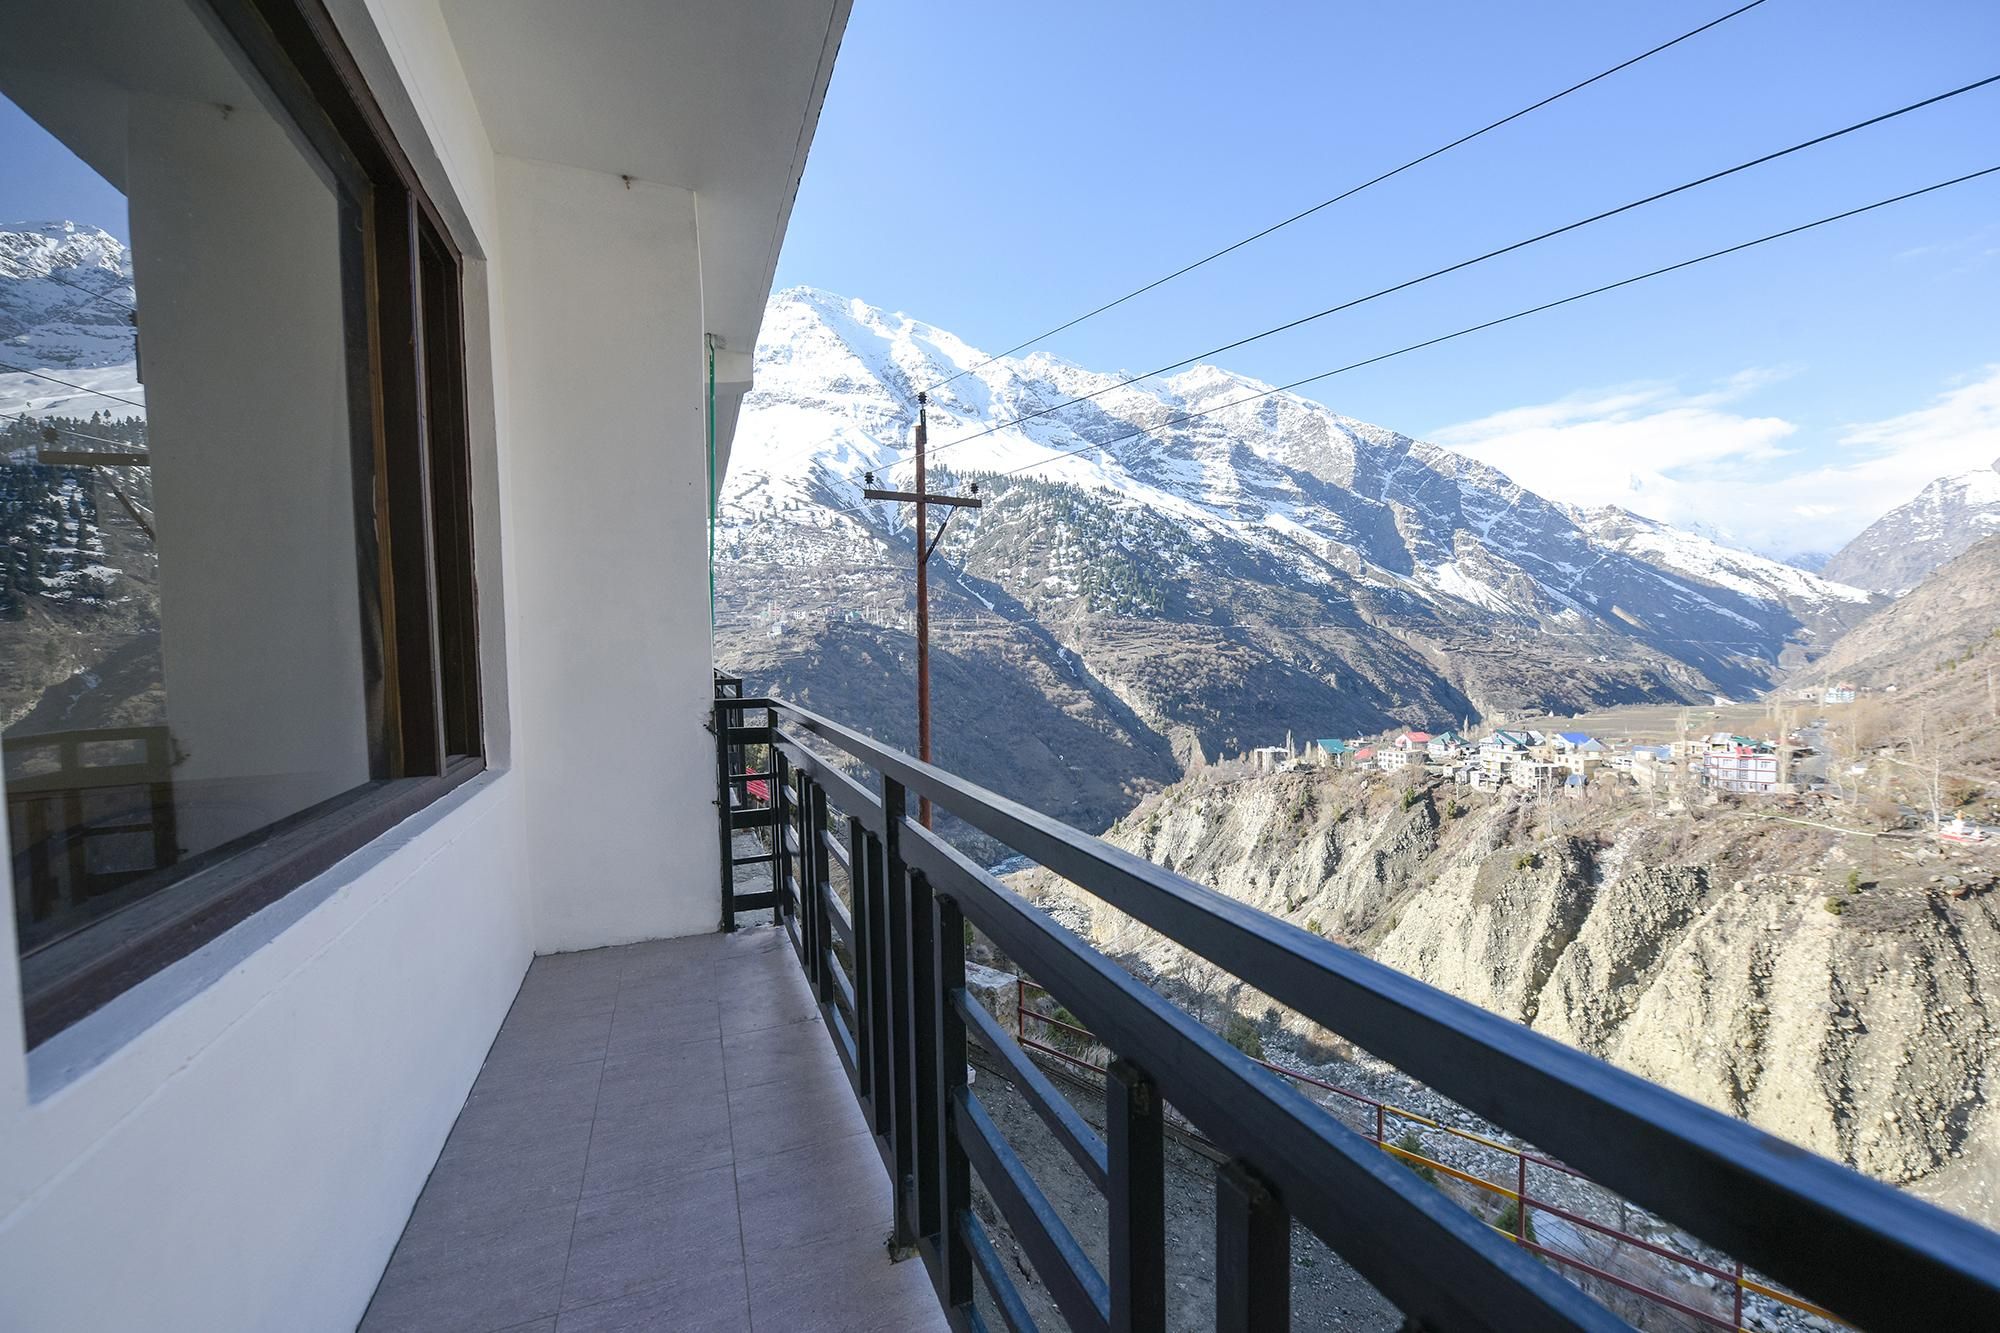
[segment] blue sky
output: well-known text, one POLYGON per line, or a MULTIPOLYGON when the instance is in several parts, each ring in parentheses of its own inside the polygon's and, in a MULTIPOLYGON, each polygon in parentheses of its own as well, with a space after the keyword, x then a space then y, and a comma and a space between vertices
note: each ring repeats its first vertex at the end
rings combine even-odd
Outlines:
MULTIPOLYGON (((1588 3, 919 5, 906 0, 859 0, 849 25, 779 267, 779 284, 808 283, 923 317, 994 351, 1733 7, 1732 3, 1588 3)), ((1704 523, 1771 553, 1832 548, 1933 477, 2000 458, 2000 176, 1324 383, 1313 394, 1343 413, 1457 446, 1562 499, 1620 503, 1680 523, 1704 523)), ((1142 370, 2000 70, 2000 5, 1978 0, 1889 5, 1858 0, 1771 0, 1754 11, 1054 340, 1048 349, 1092 368, 1142 370)), ((2000 162, 2000 84, 1222 358, 1229 369, 1280 382, 1857 204, 2000 162)))
POLYGON ((63 220, 98 226, 122 240, 129 241, 125 197, 5 97, 0 94, 0 225, 63 220))

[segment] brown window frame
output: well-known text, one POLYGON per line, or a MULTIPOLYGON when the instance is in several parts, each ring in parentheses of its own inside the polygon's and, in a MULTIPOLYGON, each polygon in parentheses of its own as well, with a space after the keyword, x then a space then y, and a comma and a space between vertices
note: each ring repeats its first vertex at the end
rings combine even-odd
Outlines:
POLYGON ((367 678, 370 782, 158 873, 160 893, 138 882, 133 900, 21 956, 21 978, 27 1045, 34 1047, 297 888, 484 770, 463 304, 464 260, 320 0, 193 0, 270 90, 340 186, 345 271, 352 273, 347 310, 360 593, 367 678))

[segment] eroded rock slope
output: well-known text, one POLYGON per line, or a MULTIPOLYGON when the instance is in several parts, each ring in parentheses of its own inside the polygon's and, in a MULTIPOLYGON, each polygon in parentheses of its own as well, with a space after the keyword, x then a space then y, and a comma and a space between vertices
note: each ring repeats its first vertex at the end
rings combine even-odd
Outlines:
MULTIPOLYGON (((2000 895, 1983 891, 1956 898, 1933 878, 1949 870, 1963 887, 1991 882, 1975 850, 1949 866, 1924 843, 1855 839, 1728 805, 1664 814, 1629 793, 1585 803, 1384 784, 1326 771, 1229 778, 1210 772, 1151 797, 1108 835, 1126 848, 1497 1012, 1885 1180, 1914 1187, 1991 1224, 2000 1128, 1984 1096, 1997 1056, 1990 1008, 2000 996, 2000 895)), ((1339 1052, 1340 1040, 1274 1008, 1124 916, 1041 877, 1030 888, 1143 974, 1217 996, 1307 1051, 1339 1052)))

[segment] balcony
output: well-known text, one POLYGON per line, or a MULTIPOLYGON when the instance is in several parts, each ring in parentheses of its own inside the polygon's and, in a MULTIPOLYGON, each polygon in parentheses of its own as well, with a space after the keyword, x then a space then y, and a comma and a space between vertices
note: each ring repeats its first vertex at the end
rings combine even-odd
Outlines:
POLYGON ((892 1246, 918 1257, 953 1328, 1120 1328, 1284 1328, 1327 1318, 1294 1298, 1299 1246, 1321 1243, 1367 1296, 1344 1326, 1452 1329, 2000 1327, 2000 1236, 1440 992, 877 743, 828 718, 776 700, 742 697, 740 683, 724 677, 714 713, 724 916, 770 908, 796 961, 890 1179, 892 1246), (1460 1130, 1302 1079, 1248 1056, 1052 920, 912 817, 920 797, 1449 1098, 1505 1139, 1460 1130), (1045 994, 1062 1007, 998 1018, 968 983, 965 943, 974 927, 1017 969, 1016 995, 1045 994), (1184 1197, 1163 1188, 1189 1144, 1211 1164, 1213 1253, 1190 1273, 1184 1197), (1696 1275, 1678 1288, 1655 1287, 1547 1235, 1558 1230, 1696 1275), (1531 1172, 1560 1175, 1618 1201, 1618 1228, 1530 1184, 1531 1172), (1022 1142, 1023 1124, 1053 1147, 1038 1163, 1086 1181, 1098 1206, 1079 1208, 1069 1188, 1051 1188, 1022 1142), (1464 1202, 1472 1190, 1504 1196, 1514 1211, 1500 1226, 1464 1202), (1444 1146, 1407 1147, 1390 1126, 1424 1124, 1444 1146), (1670 1244, 1624 1229, 1626 1211, 1673 1230, 1670 1244), (1454 1154, 1459 1140, 1506 1160, 1502 1173, 1454 1154), (1050 1039, 1063 1030, 1096 1052, 1086 1059, 1050 1039), (743 867, 770 871, 769 886, 744 890, 743 867))

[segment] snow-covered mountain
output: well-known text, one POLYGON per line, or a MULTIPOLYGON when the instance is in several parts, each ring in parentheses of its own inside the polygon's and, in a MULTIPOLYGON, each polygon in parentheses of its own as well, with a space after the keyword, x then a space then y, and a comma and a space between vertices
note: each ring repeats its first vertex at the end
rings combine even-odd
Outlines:
POLYGON ((1828 614, 1852 606, 1868 607, 1874 600, 1867 591, 1815 574, 1796 562, 1782 562, 1727 545, 1696 531, 1680 529, 1615 506, 1570 509, 1570 514, 1597 542, 1711 585, 1733 589, 1751 598, 1793 606, 1807 621, 1828 620, 1836 631, 1854 622, 1851 614, 1828 614))
POLYGON ((1929 573, 2000 529, 2000 463, 1999 459, 1991 466, 1933 480, 1916 497, 1879 518, 1827 561, 1823 569, 1824 576, 1898 596, 1919 585, 1929 573))
MULTIPOLYGON (((1011 644, 1009 662, 1089 696, 1067 711, 1131 738, 1150 732, 1182 759, 1298 734, 1323 737, 1395 724, 1455 724, 1471 714, 1757 691, 1873 606, 1868 593, 1616 510, 1578 511, 1545 499, 1484 464, 1210 365, 1134 385, 1040 354, 980 366, 931 392, 931 466, 960 488, 978 479, 988 507, 953 520, 933 580, 945 645, 958 633, 1011 644), (1091 402, 982 435, 988 427, 1093 392, 1091 402)), ((917 391, 985 359, 949 331, 824 292, 799 287, 773 296, 721 503, 722 648, 796 691, 801 657, 837 660, 827 643, 863 635, 892 649, 910 606, 908 513, 861 501, 864 474, 906 487, 917 391)))
POLYGON ((0 639, 0 722, 14 727, 30 717, 43 729, 156 721, 159 704, 157 550, 138 514, 151 509, 151 472, 144 468, 98 469, 46 461, 47 432, 72 443, 79 438, 145 448, 147 426, 141 410, 82 390, 94 387, 137 401, 133 274, 126 248, 107 232, 75 223, 55 222, 0 227, 0 619, 11 627, 0 639))
POLYGON ((0 227, 0 412, 62 412, 80 408, 79 416, 104 406, 103 400, 21 372, 42 369, 68 382, 130 397, 136 389, 136 299, 130 255, 123 244, 103 229, 73 222, 21 222, 0 227))

